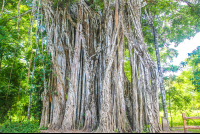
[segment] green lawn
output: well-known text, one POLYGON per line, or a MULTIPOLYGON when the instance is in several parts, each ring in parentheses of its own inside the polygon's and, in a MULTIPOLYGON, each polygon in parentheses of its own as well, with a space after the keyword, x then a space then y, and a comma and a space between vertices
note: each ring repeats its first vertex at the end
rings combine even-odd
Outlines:
MULTIPOLYGON (((178 112, 172 111, 171 117, 169 113, 168 112, 169 119, 169 123, 171 127, 171 118, 172 120, 172 127, 183 127, 183 124, 182 113, 178 112)), ((198 110, 193 110, 189 112, 186 112, 185 115, 187 117, 195 117, 200 116, 200 111, 198 110)), ((195 120, 189 119, 191 120, 187 120, 187 125, 192 126, 200 126, 200 120, 195 120)), ((160 115, 160 122, 162 126, 162 122, 161 117, 163 117, 163 113, 161 110, 160 115)))
MULTIPOLYGON (((200 129, 187 129, 188 132, 199 133, 200 133, 200 129)), ((172 128, 172 131, 183 131, 184 133, 184 129, 182 128, 172 128)))

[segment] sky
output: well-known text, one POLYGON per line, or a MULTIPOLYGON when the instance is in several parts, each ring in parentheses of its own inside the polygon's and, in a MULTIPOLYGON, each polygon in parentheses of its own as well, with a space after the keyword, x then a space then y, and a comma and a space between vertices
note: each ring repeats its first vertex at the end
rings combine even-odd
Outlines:
MULTIPOLYGON (((187 58, 188 58, 188 53, 190 53, 199 46, 200 46, 200 33, 197 33, 194 37, 189 40, 187 39, 183 40, 185 41, 181 43, 177 46, 179 47, 174 47, 174 45, 168 46, 177 50, 178 50, 179 55, 178 56, 177 58, 173 58, 173 62, 170 64, 177 65, 178 65, 187 58)), ((178 72, 173 74, 178 75, 182 72, 180 71, 179 70, 178 72)), ((170 73, 166 73, 165 75, 172 74, 170 73)))

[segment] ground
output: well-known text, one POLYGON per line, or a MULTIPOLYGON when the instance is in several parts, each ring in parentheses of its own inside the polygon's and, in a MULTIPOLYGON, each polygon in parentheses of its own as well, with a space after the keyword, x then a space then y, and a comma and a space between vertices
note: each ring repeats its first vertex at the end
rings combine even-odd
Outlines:
MULTIPOLYGON (((173 130, 169 132, 163 131, 160 133, 184 133, 184 128, 182 127, 175 127, 171 129, 173 130)), ((188 128, 187 133, 200 133, 200 130, 198 129, 189 129, 188 128)))
MULTIPOLYGON (((87 133, 89 132, 78 130, 73 131, 71 130, 67 131, 63 131, 57 130, 59 131, 49 130, 40 130, 41 133, 87 133)), ((167 132, 165 131, 160 132, 162 133, 184 133, 184 131, 183 127, 179 127, 175 128, 172 128, 172 131, 167 132)), ((200 133, 200 130, 196 129, 188 129, 188 133, 200 133)), ((91 132, 89 133, 93 133, 95 132, 91 132)))
POLYGON ((72 130, 66 131, 56 130, 58 131, 52 130, 40 130, 41 133, 95 133, 93 132, 89 132, 78 130, 72 130))

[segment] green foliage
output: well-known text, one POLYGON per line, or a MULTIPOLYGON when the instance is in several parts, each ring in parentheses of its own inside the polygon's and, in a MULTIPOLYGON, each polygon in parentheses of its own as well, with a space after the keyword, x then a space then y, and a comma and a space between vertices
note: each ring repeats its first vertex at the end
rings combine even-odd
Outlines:
POLYGON ((52 6, 55 11, 57 8, 57 7, 64 8, 67 6, 69 6, 73 4, 74 3, 76 3, 80 0, 53 0, 52 6))
POLYGON ((149 131, 148 126, 143 126, 143 131, 140 133, 149 133, 149 131))
POLYGON ((53 94, 57 95, 59 93, 57 92, 53 92, 53 94))
POLYGON ((167 65, 169 66, 164 66, 163 69, 163 73, 168 72, 176 72, 181 69, 181 67, 176 65, 167 65))
MULTIPOLYGON (((18 12, 16 7, 19 1, 13 0, 7 0, 4 8, 4 12, 1 17, 0 26, 0 88, 0 100, 1 98, 0 105, 1 109, 0 110, 0 122, 2 123, 9 119, 16 120, 22 120, 26 119, 28 107, 29 94, 30 90, 31 76, 30 72, 30 78, 27 78, 28 74, 27 74, 29 66, 30 60, 33 63, 35 54, 36 44, 36 37, 35 32, 39 23, 34 22, 33 27, 33 38, 32 42, 33 54, 32 59, 30 58, 31 54, 30 37, 29 29, 30 17, 30 12, 21 16, 18 26, 17 27, 18 17, 17 18, 18 12), (27 86, 27 79, 29 79, 29 82, 27 86), (10 73, 12 69, 11 78, 10 77, 10 73), (9 84, 9 78, 11 83, 9 84), (8 91, 8 86, 10 87, 8 91), (7 102, 6 99, 6 95, 7 96, 7 102), (19 25, 19 31, 18 29, 19 25)), ((42 103, 41 98, 41 94, 44 88, 43 70, 42 62, 44 59, 46 80, 50 77, 51 73, 51 67, 52 65, 51 60, 51 56, 47 53, 46 48, 43 55, 39 55, 42 53, 42 42, 40 38, 39 42, 40 54, 37 55, 36 66, 34 78, 33 83, 34 87, 32 90, 31 116, 31 120, 39 121, 41 117, 42 103)), ((19 8, 21 14, 31 9, 32 5, 32 1, 28 0, 26 1, 21 1, 19 8)), ((45 29, 43 33, 43 39, 46 36, 45 29)), ((33 64, 30 69, 32 73, 33 64)), ((2 5, 2 1, 0 1, 0 5, 2 5)), ((43 44, 45 48, 47 44, 43 44)))
POLYGON ((40 132, 38 128, 39 128, 39 124, 37 122, 33 122, 32 120, 32 122, 28 121, 22 122, 10 122, 8 121, 4 123, 0 129, 0 132, 3 133, 36 133, 34 132, 38 133, 40 132))
POLYGON ((164 79, 165 81, 166 91, 166 95, 167 103, 169 104, 168 100, 169 101, 170 101, 171 105, 169 110, 175 110, 175 108, 177 112, 181 112, 185 111, 192 108, 190 107, 195 104, 194 103, 193 100, 196 99, 196 95, 194 91, 194 86, 192 83, 191 79, 192 77, 191 70, 185 70, 187 71, 183 71, 179 76, 169 76, 169 77, 164 79), (170 100, 169 99, 170 96, 170 100))
MULTIPOLYGON (((18 18, 13 16, 17 16, 18 12, 16 8, 18 3, 18 1, 14 0, 7 0, 4 8, 4 12, 1 17, 0 26, 0 80, 1 78, 0 85, 0 99, 2 100, 0 103, 0 107, 1 107, 0 111, 1 115, 0 118, 0 122, 2 122, 9 118, 7 113, 13 114, 18 107, 16 104, 21 98, 23 93, 25 93, 21 90, 24 88, 24 81, 26 78, 26 74, 27 70, 25 67, 26 62, 24 58, 25 44, 27 40, 27 36, 29 24, 30 16, 27 14, 23 16, 21 16, 21 20, 19 24, 19 32, 17 26, 18 18), (6 102, 6 95, 8 99, 7 100, 6 102), (10 74, 11 72, 11 77, 10 78, 10 74), (13 19, 10 17, 14 17, 13 19), (8 87, 9 85, 9 89, 8 91, 8 87)), ((20 12, 22 13, 30 9, 27 5, 21 4, 19 8, 20 12)), ((26 101, 22 102, 25 104, 26 101)))
POLYGON ((196 49, 191 53, 188 54, 189 58, 187 60, 188 65, 192 68, 192 71, 193 77, 191 78, 193 85, 194 83, 195 89, 196 90, 199 92, 200 92, 200 46, 198 46, 197 49, 196 49))
POLYGON ((194 36, 200 31, 200 25, 199 16, 200 6, 199 2, 194 2, 189 4, 189 5, 185 3, 186 5, 181 4, 179 1, 167 0, 161 0, 159 1, 148 1, 148 2, 145 8, 142 8, 142 27, 144 38, 144 40, 148 47, 148 50, 151 55, 153 60, 156 60, 156 57, 154 47, 154 38, 146 16, 144 10, 145 9, 150 10, 153 17, 153 19, 154 25, 158 33, 159 37, 159 44, 161 60, 161 63, 165 63, 167 59, 171 60, 172 62, 173 58, 173 57, 177 57, 177 51, 168 47, 172 44, 170 43, 175 43, 176 46, 180 43, 184 41, 185 39, 189 39, 194 36))
MULTIPOLYGON (((184 72, 183 70, 180 75, 176 76, 175 75, 171 75, 167 77, 164 78, 166 90, 166 101, 168 106, 168 110, 169 116, 172 116, 172 122, 173 126, 183 126, 182 113, 185 113, 187 117, 200 116, 200 112, 199 110, 200 106, 199 101, 200 97, 200 93, 198 89, 198 85, 199 79, 194 79, 199 77, 198 76, 200 71, 199 68, 199 49, 200 47, 196 48, 193 52, 189 54, 189 58, 186 59, 184 63, 181 68, 184 68, 184 72)), ((187 124, 189 125, 198 126, 200 125, 200 121, 192 120, 187 120, 187 124)), ((171 117, 169 117, 169 121, 171 125, 171 117)))
POLYGON ((99 8, 102 12, 104 8, 104 1, 102 0, 89 0, 89 4, 90 3, 92 8, 97 12, 98 12, 99 8))
POLYGON ((85 113, 82 114, 83 118, 85 117, 85 113))
POLYGON ((129 53, 127 41, 125 38, 124 54, 124 70, 125 74, 129 81, 130 83, 131 79, 131 69, 130 62, 129 53))
MULTIPOLYGON (((182 127, 183 125, 182 113, 185 113, 186 115, 186 117, 196 117, 200 116, 200 112, 197 110, 193 110, 189 109, 185 111, 178 111, 174 109, 174 110, 171 111, 171 116, 169 113, 169 123, 171 127, 171 120, 172 118, 172 123, 173 127, 182 127)), ((198 126, 200 125, 200 121, 198 120, 194 120, 190 119, 192 120, 187 120, 187 125, 190 126, 198 126)), ((163 111, 160 111, 160 116, 163 117, 163 111)), ((162 120, 160 120, 161 122, 162 125, 162 120)))
POLYGON ((49 128, 47 127, 44 127, 40 128, 40 130, 47 130, 49 128))
POLYGON ((80 122, 79 124, 79 128, 82 128, 83 126, 80 122))
POLYGON ((118 129, 115 129, 114 132, 118 133, 118 129))

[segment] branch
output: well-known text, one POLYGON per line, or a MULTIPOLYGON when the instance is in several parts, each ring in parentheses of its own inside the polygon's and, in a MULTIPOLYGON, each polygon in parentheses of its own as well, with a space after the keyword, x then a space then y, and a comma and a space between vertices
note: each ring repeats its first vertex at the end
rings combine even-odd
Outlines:
POLYGON ((167 47, 167 49, 169 49, 169 47, 167 45, 169 45, 168 43, 166 43, 166 41, 162 38, 159 36, 162 41, 165 47, 167 47), (167 44, 167 45, 166 45, 167 44))
POLYGON ((21 0, 19 0, 17 7, 18 13, 18 20, 17 25, 18 31, 19 33, 19 23, 21 19, 21 15, 19 9, 19 5, 20 7, 21 0))
MULTIPOLYGON (((180 1, 184 2, 191 8, 194 13, 196 13, 193 6, 191 4, 193 3, 186 1, 188 0, 180 0, 180 1)), ((197 14, 199 18, 200 18, 200 15, 198 14, 197 14)))
POLYGON ((3 12, 5 1, 6 0, 3 0, 2 9, 1 8, 0 18, 3 12))
MULTIPOLYGON (((32 9, 31 9, 19 15, 22 16, 30 12, 31 12, 32 9)), ((20 16, 18 15, 16 16, 14 16, 8 19, 8 21, 12 19, 14 19, 20 16)))

